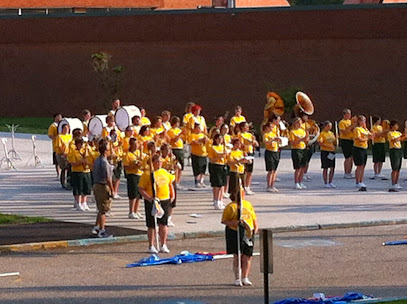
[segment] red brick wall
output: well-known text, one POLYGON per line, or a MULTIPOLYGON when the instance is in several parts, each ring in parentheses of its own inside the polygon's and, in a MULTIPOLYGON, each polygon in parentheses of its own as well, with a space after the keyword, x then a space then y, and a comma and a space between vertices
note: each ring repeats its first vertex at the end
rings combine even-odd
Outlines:
POLYGON ((389 118, 407 119, 405 100, 407 93, 407 31, 406 6, 377 9, 341 9, 318 11, 285 9, 245 10, 232 15, 226 11, 215 13, 155 14, 115 17, 85 17, 0 20, 0 53, 2 57, 0 68, 1 115, 15 115, 46 116, 58 111, 77 116, 84 107, 98 114, 104 113, 100 104, 102 93, 90 63, 90 54, 103 50, 113 54, 113 63, 122 65, 126 68, 123 91, 121 97, 125 104, 141 104, 153 115, 166 108, 181 115, 185 102, 196 101, 203 105, 204 113, 208 118, 241 104, 250 120, 261 121, 266 92, 265 82, 274 83, 281 87, 300 86, 312 97, 316 107, 315 118, 321 120, 337 118, 344 107, 350 107, 356 112, 367 114, 380 114, 389 118))

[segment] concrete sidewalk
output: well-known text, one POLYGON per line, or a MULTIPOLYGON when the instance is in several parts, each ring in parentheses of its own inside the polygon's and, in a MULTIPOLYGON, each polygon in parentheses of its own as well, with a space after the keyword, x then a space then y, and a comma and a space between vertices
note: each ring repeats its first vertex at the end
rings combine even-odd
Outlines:
MULTIPOLYGON (((256 157, 253 184, 254 196, 247 197, 253 204, 258 216, 260 227, 274 227, 304 225, 322 225, 352 223, 371 221, 407 220, 406 192, 392 193, 387 192, 391 181, 368 180, 372 173, 371 158, 368 162, 365 182, 368 187, 368 192, 358 192, 354 185, 354 180, 342 179, 343 173, 342 167, 343 159, 341 155, 337 155, 337 174, 334 180, 337 189, 326 189, 322 187, 319 153, 315 154, 311 162, 309 173, 312 177, 312 181, 306 183, 307 190, 293 190, 293 171, 289 151, 283 151, 278 173, 281 181, 276 184, 280 192, 276 194, 265 192, 265 171, 263 158, 256 157)), ((23 161, 14 160, 17 170, 6 170, 4 162, 0 170, 0 212, 36 216, 43 216, 63 221, 93 224, 95 217, 95 205, 90 203, 93 212, 79 212, 72 209, 73 202, 72 193, 62 189, 51 163, 51 142, 42 137, 36 141, 37 153, 45 167, 33 168, 33 161, 26 167, 26 163, 32 153, 32 144, 29 136, 24 138, 16 135, 15 144, 16 149, 23 161)), ((174 234, 216 231, 221 231, 225 228, 220 224, 221 212, 213 209, 210 187, 196 191, 182 190, 178 192, 178 201, 173 217, 176 227, 170 229, 174 234), (203 217, 195 218, 190 214, 197 214, 203 217)), ((123 177, 119 193, 124 199, 114 201, 112 210, 115 215, 107 220, 106 224, 135 229, 145 229, 145 221, 127 219, 128 207, 126 196, 126 182, 123 177)), ((193 186, 192 169, 187 166, 183 176, 183 185, 188 188, 193 186)), ((390 163, 386 161, 383 172, 386 176, 390 176, 390 163)), ((10 150, 12 140, 8 141, 10 150)))

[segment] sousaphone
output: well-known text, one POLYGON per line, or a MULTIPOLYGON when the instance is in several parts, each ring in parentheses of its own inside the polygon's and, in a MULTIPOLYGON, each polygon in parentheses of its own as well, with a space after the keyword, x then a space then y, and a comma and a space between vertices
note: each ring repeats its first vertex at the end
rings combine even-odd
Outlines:
POLYGON ((270 118, 271 114, 277 115, 278 116, 282 116, 284 113, 284 102, 283 100, 277 93, 273 92, 268 92, 267 95, 267 103, 268 101, 266 108, 268 108, 269 112, 269 116, 266 118, 270 118))
POLYGON ((312 115, 314 112, 314 107, 312 102, 310 98, 304 93, 300 91, 296 93, 296 100, 297 104, 294 107, 294 113, 296 117, 300 117, 302 112, 303 113, 307 115, 312 115))

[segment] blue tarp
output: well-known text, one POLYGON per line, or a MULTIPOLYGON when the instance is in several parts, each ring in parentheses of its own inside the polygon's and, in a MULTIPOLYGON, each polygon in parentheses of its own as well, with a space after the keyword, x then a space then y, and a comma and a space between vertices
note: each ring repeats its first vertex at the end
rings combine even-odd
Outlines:
POLYGON ((126 265, 126 268, 158 265, 167 264, 173 264, 192 263, 196 262, 209 261, 213 260, 213 256, 209 255, 193 254, 186 252, 187 253, 180 254, 173 257, 161 259, 156 255, 154 254, 146 258, 142 258, 137 262, 126 265))
POLYGON ((342 304, 356 300, 360 300, 373 298, 372 296, 368 296, 361 294, 363 293, 352 292, 348 292, 342 297, 336 297, 328 298, 324 300, 320 299, 316 299, 294 298, 290 298, 275 302, 274 304, 342 304))
POLYGON ((384 246, 397 245, 407 245, 407 240, 401 240, 399 241, 391 241, 383 243, 384 246))

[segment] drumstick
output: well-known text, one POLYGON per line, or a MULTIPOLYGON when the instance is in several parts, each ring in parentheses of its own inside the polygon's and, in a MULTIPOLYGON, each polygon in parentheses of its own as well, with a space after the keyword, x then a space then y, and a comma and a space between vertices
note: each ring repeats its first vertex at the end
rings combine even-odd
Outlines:
POLYGON ((335 125, 336 141, 336 146, 340 145, 339 144, 339 134, 338 127, 338 123, 339 122, 335 121, 335 125))
MULTIPOLYGON (((371 129, 372 135, 374 135, 373 128, 373 122, 371 114, 369 117, 371 129)), ((374 145, 374 140, 372 136, 372 145, 374 145)))

